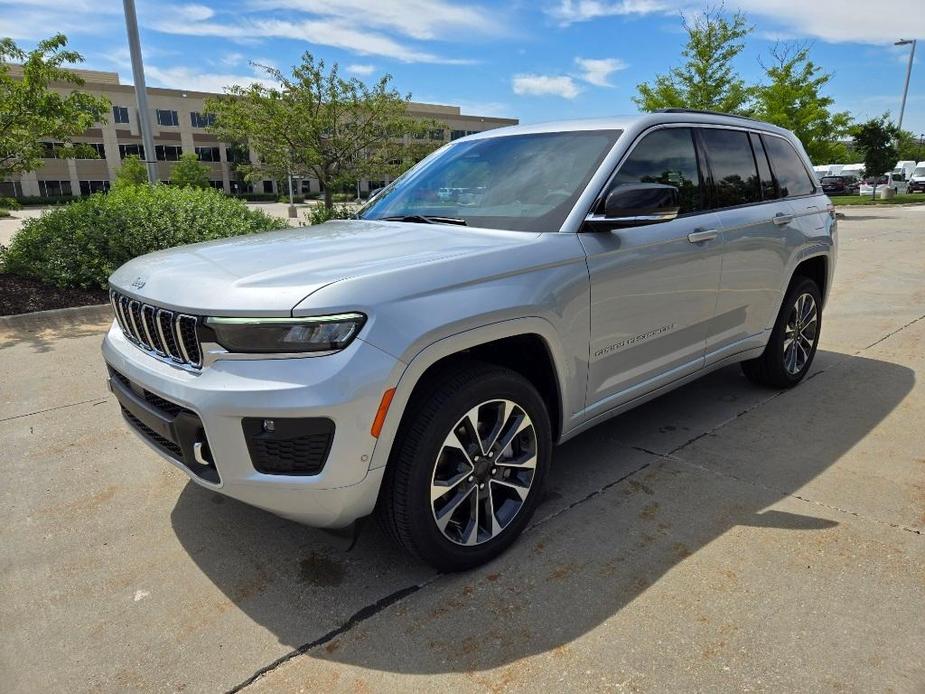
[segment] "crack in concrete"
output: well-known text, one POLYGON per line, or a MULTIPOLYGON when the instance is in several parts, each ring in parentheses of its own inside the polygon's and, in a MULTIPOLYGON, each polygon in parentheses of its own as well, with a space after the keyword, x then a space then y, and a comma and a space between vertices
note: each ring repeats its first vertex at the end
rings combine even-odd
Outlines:
POLYGON ((76 406, 92 403, 94 406, 106 402, 107 398, 94 398, 73 403, 51 407, 27 413, 0 418, 0 423, 11 421, 40 414, 76 406))

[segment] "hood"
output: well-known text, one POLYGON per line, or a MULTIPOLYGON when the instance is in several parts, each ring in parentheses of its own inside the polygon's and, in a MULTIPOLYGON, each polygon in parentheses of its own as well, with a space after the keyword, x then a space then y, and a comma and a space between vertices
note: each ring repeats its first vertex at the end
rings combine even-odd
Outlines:
POLYGON ((127 294, 167 308, 199 314, 226 315, 289 315, 294 306, 320 288, 343 279, 410 268, 452 257, 478 253, 519 243, 534 234, 442 225, 354 220, 342 220, 316 226, 250 235, 168 249, 136 258, 120 267, 110 278, 110 286, 127 294))

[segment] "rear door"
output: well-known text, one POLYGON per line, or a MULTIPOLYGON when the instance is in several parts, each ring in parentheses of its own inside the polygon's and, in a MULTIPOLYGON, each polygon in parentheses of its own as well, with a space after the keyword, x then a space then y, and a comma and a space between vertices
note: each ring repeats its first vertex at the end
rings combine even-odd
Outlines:
POLYGON ((702 176, 691 128, 674 126, 657 128, 641 136, 618 169, 602 197, 619 185, 644 182, 674 185, 680 190, 681 208, 678 219, 644 226, 616 228, 609 231, 584 231, 578 235, 587 253, 591 280, 591 314, 590 363, 586 414, 591 416, 621 404, 700 369, 703 365, 704 341, 713 316, 720 276, 722 245, 717 216, 706 209, 702 176))
POLYGON ((789 260, 789 243, 781 243, 782 236, 798 236, 798 229, 793 225, 794 211, 789 202, 779 198, 780 190, 773 179, 765 150, 759 137, 743 129, 712 127, 704 127, 698 130, 713 183, 713 205, 719 216, 724 238, 724 252, 722 274, 712 332, 707 336, 705 360, 708 364, 764 344, 764 331, 778 310, 781 278, 789 260))

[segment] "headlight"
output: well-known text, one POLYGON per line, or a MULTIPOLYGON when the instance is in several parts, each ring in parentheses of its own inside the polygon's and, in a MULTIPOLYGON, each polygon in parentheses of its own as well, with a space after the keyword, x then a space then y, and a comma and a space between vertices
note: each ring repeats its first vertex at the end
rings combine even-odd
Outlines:
MULTIPOLYGON (((230 352, 253 353, 286 353, 339 351, 349 345, 367 318, 359 313, 342 314, 296 318, 207 317, 204 322, 206 327, 214 333, 214 341, 230 352)), ((205 335, 201 335, 205 340, 209 338, 205 335)))

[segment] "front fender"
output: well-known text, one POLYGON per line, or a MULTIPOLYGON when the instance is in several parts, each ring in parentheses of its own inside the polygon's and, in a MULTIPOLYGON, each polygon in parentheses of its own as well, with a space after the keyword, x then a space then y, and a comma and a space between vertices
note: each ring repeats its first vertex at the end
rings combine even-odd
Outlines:
MULTIPOLYGON (((488 324, 451 335, 438 340, 421 350, 406 364, 400 361, 396 368, 401 373, 395 377, 396 389, 370 461, 370 469, 375 469, 386 465, 402 418, 414 389, 426 370, 444 358, 476 346, 505 338, 528 334, 538 334, 545 342, 553 362, 560 400, 560 413, 559 432, 568 429, 566 420, 571 409, 567 404, 575 397, 583 397, 583 393, 573 393, 574 387, 567 377, 569 363, 555 327, 545 318, 534 316, 527 316, 488 324)), ((572 381, 584 383, 583 378, 572 381)))

